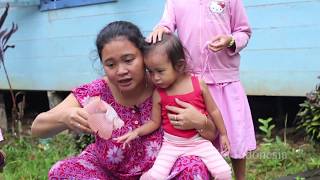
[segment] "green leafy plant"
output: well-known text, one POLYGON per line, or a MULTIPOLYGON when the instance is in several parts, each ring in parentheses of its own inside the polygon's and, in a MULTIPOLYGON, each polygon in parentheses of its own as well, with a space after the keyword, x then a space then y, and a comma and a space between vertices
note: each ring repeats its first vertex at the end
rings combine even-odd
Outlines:
POLYGON ((294 139, 287 140, 287 143, 284 143, 279 137, 275 137, 275 140, 271 143, 260 143, 256 151, 251 152, 247 155, 248 163, 247 167, 248 171, 248 180, 265 179, 275 179, 284 176, 292 175, 311 170, 318 168, 320 165, 319 146, 315 144, 307 144, 297 145, 294 139))
POLYGON ((273 124, 271 124, 272 120, 272 118, 269 118, 265 119, 259 118, 258 121, 259 121, 261 125, 260 124, 259 129, 263 132, 265 137, 264 136, 263 140, 265 143, 269 143, 273 142, 274 139, 270 136, 272 136, 272 129, 276 126, 273 124))
MULTIPOLYGON (((278 136, 272 136, 272 131, 275 127, 272 118, 262 119, 258 119, 260 124, 259 128, 263 133, 263 141, 255 151, 251 152, 247 155, 248 163, 248 180, 263 179, 274 179, 278 177, 291 175, 296 174, 314 169, 320 167, 319 145, 313 143, 308 145, 308 143, 300 145, 296 144, 295 140, 287 140, 286 133, 285 131, 284 136, 284 141, 278 136)), ((305 179, 297 175, 293 179, 305 179)), ((286 115, 285 122, 285 127, 287 127, 286 122, 288 121, 288 117, 286 115)))
POLYGON ((320 157, 311 157, 309 162, 307 164, 309 169, 317 169, 315 168, 319 169, 320 167, 320 157))
POLYGON ((297 115, 297 125, 298 123, 297 129, 304 129, 305 131, 311 139, 311 140, 319 142, 320 140, 320 84, 318 84, 314 90, 306 95, 306 100, 301 104, 300 105, 300 110, 297 115))
POLYGON ((9 87, 9 91, 11 96, 12 104, 12 112, 11 110, 13 122, 12 123, 12 127, 11 129, 13 134, 16 134, 16 130, 17 128, 18 136, 20 136, 21 130, 21 120, 24 114, 23 107, 24 109, 24 102, 20 103, 21 104, 17 103, 16 98, 18 94, 15 94, 12 87, 7 70, 4 59, 6 50, 9 48, 13 48, 16 46, 12 45, 8 45, 8 41, 12 35, 13 34, 18 30, 18 26, 14 23, 12 23, 12 25, 10 29, 5 28, 3 29, 2 27, 7 17, 9 9, 9 3, 7 3, 4 11, 0 17, 0 68, 3 67, 5 74, 9 87))
MULTIPOLYGON (((74 135, 66 133, 61 133, 58 135, 49 139, 39 141, 39 139, 28 136, 22 138, 18 138, 10 134, 6 134, 6 140, 0 143, 0 148, 6 152, 7 156, 7 164, 4 169, 3 173, 0 173, 0 180, 4 179, 13 180, 47 180, 48 170, 58 161, 79 154, 79 152, 75 146, 74 135)), ((313 143, 311 144, 308 142, 298 146, 294 140, 292 141, 290 136, 287 144, 283 143, 280 138, 275 137, 275 140, 271 143, 259 143, 257 150, 249 153, 247 156, 247 170, 248 180, 275 179, 281 176, 293 175, 320 167, 320 149, 318 145, 313 143)))

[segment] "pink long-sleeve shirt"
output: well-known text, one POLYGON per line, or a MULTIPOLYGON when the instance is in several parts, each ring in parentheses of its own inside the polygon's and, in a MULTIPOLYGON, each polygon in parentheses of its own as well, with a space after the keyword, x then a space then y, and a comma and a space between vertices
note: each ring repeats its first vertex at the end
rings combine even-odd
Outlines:
POLYGON ((240 52, 247 44, 251 34, 251 31, 245 11, 244 7, 241 0, 167 0, 162 18, 157 26, 162 26, 166 27, 172 32, 177 31, 179 37, 189 54, 188 61, 193 73, 200 75, 203 80, 207 83, 218 83, 239 81, 240 52), (234 52, 229 48, 227 48, 218 52, 213 52, 207 48, 208 42, 212 41, 217 35, 232 35, 235 40, 236 48, 234 52))

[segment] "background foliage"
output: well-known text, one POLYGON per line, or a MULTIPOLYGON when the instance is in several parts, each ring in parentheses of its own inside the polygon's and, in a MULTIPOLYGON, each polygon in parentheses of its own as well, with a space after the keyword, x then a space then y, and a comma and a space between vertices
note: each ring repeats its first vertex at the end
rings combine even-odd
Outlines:
POLYGON ((298 129, 304 129, 305 131, 308 135, 313 141, 320 142, 320 84, 318 84, 315 89, 311 92, 307 94, 306 99, 304 103, 300 104, 301 109, 297 115, 298 123, 298 129))

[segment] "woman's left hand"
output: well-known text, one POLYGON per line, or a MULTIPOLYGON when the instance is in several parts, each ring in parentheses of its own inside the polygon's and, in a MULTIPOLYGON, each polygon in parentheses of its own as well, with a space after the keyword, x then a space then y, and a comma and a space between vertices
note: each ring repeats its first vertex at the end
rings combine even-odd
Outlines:
POLYGON ((212 42, 208 44, 208 47, 211 51, 216 52, 220 51, 228 47, 228 46, 232 40, 232 36, 222 35, 216 37, 211 41, 212 42))
POLYGON ((168 116, 171 123, 176 129, 186 130, 191 129, 203 129, 207 117, 198 110, 195 107, 188 103, 182 101, 176 98, 176 103, 182 107, 182 108, 174 106, 166 106, 166 108, 169 112, 173 112, 172 113, 168 113, 168 116))

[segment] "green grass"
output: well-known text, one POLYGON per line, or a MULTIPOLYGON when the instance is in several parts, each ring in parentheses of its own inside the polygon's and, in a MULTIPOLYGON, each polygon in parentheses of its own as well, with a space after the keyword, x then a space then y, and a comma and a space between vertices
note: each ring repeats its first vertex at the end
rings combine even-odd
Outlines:
POLYGON ((17 180, 32 179, 41 180, 47 179, 47 175, 48 171, 53 164, 57 161, 66 157, 76 154, 75 146, 74 141, 70 135, 66 134, 61 134, 51 139, 46 142, 47 143, 40 144, 38 139, 34 139, 30 137, 24 137, 21 139, 11 138, 6 138, 10 140, 1 148, 6 152, 7 156, 6 165, 2 174, 0 174, 0 179, 17 180))
MULTIPOLYGON (((2 148, 7 153, 7 163, 2 174, 0 174, 0 179, 11 180, 27 180, 32 179, 41 180, 47 179, 47 174, 49 169, 55 162, 68 156, 71 156, 77 153, 74 142, 75 142, 71 135, 65 134, 60 134, 46 143, 48 145, 39 144, 39 140, 29 137, 25 137, 20 140, 12 137, 6 137, 7 140, 2 148)), ((251 180, 262 179, 267 179, 267 180, 282 176, 299 173, 311 169, 320 168, 320 150, 319 145, 308 143, 304 143, 301 145, 297 145, 293 142, 286 144, 277 138, 278 139, 271 143, 260 143, 257 150, 248 155, 247 162, 247 179, 251 180)))
POLYGON ((277 140, 271 143, 261 143, 256 151, 252 152, 248 156, 247 172, 249 180, 262 179, 270 180, 278 177, 290 175, 300 173, 309 170, 320 168, 320 152, 319 145, 309 143, 305 143, 299 146, 295 145, 295 141, 288 144, 283 143, 278 137, 277 140))

